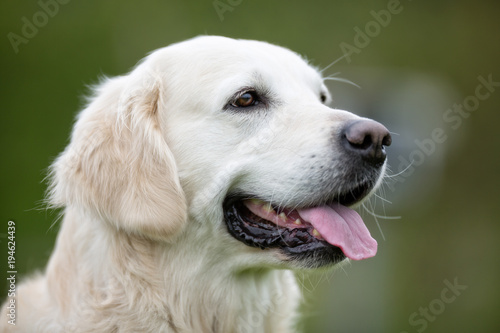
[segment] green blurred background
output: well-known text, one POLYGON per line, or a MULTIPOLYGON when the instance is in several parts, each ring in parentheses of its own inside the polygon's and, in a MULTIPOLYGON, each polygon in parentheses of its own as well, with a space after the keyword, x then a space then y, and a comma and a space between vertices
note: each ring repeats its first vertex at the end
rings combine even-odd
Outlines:
MULTIPOLYGON (((496 1, 420 1, 402 0, 389 22, 376 23, 373 13, 388 9, 394 1, 302 1, 226 0, 214 1, 67 1, 49 15, 37 14, 43 9, 37 1, 1 1, 1 67, 0 262, 0 281, 6 281, 6 233, 8 220, 16 221, 16 258, 19 277, 44 267, 52 249, 58 228, 54 223, 58 214, 40 208, 46 185, 43 181, 48 165, 66 145, 75 114, 81 107, 87 85, 95 83, 101 75, 123 74, 151 50, 201 34, 214 34, 264 40, 288 47, 306 56, 316 65, 323 67, 343 55, 341 45, 363 46, 328 70, 358 84, 362 89, 329 80, 335 106, 380 120, 394 132, 394 144, 389 150, 392 175, 403 170, 411 158, 414 162, 406 172, 388 181, 370 208, 380 215, 399 218, 375 218, 364 212, 365 221, 380 245, 376 258, 351 264, 335 271, 300 276, 307 302, 302 327, 307 332, 500 332, 500 261, 499 189, 500 185, 500 87, 479 88, 484 98, 473 104, 480 77, 500 83, 500 3, 496 1), (451 122, 442 118, 451 115, 447 110, 464 102, 472 104, 473 111, 451 122), (9 40, 10 33, 31 36, 15 48, 9 40), (447 137, 446 142, 430 143, 435 128, 447 137), (36 32, 22 26, 34 20, 40 25, 36 32), (368 33, 368 38, 356 37, 356 27, 368 33), (458 284, 463 289, 450 290, 449 284, 458 284)), ((7 283, 1 282, 0 297, 5 297, 7 283)))

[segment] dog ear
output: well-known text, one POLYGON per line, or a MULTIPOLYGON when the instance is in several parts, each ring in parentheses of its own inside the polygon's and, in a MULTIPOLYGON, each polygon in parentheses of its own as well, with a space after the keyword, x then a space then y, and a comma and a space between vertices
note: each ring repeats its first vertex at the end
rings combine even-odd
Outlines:
POLYGON ((51 183, 48 194, 51 205, 55 207, 76 207, 92 213, 96 217, 107 221, 116 227, 130 233, 144 235, 154 239, 167 240, 182 228, 187 218, 187 203, 179 181, 175 160, 162 135, 158 113, 162 105, 162 81, 150 75, 137 75, 135 70, 129 75, 108 80, 96 90, 96 96, 79 115, 73 129, 70 143, 63 153, 57 158, 50 171, 51 183))

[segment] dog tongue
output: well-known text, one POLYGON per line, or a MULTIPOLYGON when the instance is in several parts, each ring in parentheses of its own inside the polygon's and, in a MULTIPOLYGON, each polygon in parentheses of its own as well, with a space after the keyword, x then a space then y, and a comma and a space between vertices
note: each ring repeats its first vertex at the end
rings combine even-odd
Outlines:
POLYGON ((297 210, 302 219, 312 224, 314 228, 318 230, 322 237, 329 243, 342 249, 345 255, 351 259, 356 260, 360 260, 372 257, 376 254, 377 248, 377 241, 373 239, 361 218, 357 212, 339 204, 334 204, 330 206, 323 206, 297 210))

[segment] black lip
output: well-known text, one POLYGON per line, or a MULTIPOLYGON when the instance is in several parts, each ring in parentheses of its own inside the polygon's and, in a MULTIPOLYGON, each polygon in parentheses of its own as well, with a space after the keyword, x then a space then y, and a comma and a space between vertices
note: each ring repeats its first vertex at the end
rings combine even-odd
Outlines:
POLYGON ((243 203, 242 197, 230 197, 224 202, 223 209, 225 222, 229 233, 236 239, 249 246, 263 249, 274 248, 279 248, 287 254, 291 261, 298 261, 305 264, 309 267, 318 267, 339 262, 345 259, 345 256, 341 249, 317 238, 311 235, 307 229, 298 228, 294 229, 280 228, 274 224, 257 217, 250 212, 243 203))
POLYGON ((333 201, 341 204, 345 206, 350 206, 360 201, 368 195, 371 190, 374 186, 374 184, 370 182, 365 182, 335 197, 333 201))

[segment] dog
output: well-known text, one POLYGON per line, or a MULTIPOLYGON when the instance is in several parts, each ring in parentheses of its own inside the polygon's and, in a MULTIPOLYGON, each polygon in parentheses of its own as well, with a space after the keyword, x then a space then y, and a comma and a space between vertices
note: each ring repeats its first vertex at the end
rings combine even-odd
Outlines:
POLYGON ((386 168, 386 148, 391 142, 390 132, 381 123, 327 106, 332 101, 321 72, 295 53, 285 48, 259 41, 239 40, 216 36, 201 36, 154 51, 126 75, 104 80, 96 88, 86 107, 77 117, 68 146, 51 166, 48 196, 51 207, 63 207, 63 219, 55 247, 45 272, 26 280, 18 286, 16 298, 16 327, 7 323, 8 310, 5 303, 2 312, 1 332, 294 332, 301 295, 293 271, 333 266, 347 259, 359 260, 375 256, 377 245, 359 215, 353 210, 379 186, 386 168))

